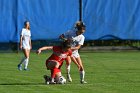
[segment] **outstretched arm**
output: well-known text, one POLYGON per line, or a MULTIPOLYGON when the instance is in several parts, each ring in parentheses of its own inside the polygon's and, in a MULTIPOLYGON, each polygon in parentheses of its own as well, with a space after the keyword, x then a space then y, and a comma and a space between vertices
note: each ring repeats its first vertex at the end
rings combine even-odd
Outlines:
POLYGON ((29 42, 31 49, 32 49, 31 37, 29 41, 29 42))
POLYGON ((19 46, 21 50, 22 48, 22 41, 23 37, 24 36, 20 35, 20 45, 19 46))
POLYGON ((43 47, 42 47, 37 50, 37 54, 40 54, 42 50, 52 50, 53 48, 53 46, 45 46, 43 47))

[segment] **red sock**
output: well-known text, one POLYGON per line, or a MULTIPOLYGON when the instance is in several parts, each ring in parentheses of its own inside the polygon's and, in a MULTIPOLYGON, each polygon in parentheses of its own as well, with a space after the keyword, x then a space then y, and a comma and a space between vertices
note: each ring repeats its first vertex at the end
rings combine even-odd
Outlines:
POLYGON ((55 69, 54 67, 51 71, 51 78, 55 78, 56 74, 56 73, 60 72, 60 69, 59 69, 55 67, 55 69))

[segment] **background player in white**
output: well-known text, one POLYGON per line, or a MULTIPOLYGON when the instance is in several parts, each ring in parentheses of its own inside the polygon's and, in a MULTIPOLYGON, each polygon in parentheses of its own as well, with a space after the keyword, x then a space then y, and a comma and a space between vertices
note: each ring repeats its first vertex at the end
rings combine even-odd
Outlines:
POLYGON ((76 28, 74 30, 70 30, 67 32, 61 35, 60 36, 61 39, 65 40, 69 39, 67 40, 71 40, 72 44, 72 48, 73 46, 72 50, 74 50, 72 53, 73 57, 69 57, 71 56, 67 57, 66 61, 67 65, 66 63, 67 67, 67 77, 68 81, 72 82, 72 80, 70 74, 70 68, 71 58, 72 58, 73 61, 76 60, 80 66, 80 81, 83 85, 83 83, 87 83, 84 79, 85 73, 82 61, 78 52, 78 48, 79 50, 80 48, 84 43, 84 41, 85 37, 82 35, 85 31, 85 24, 84 26, 83 22, 79 21, 76 23, 76 28))
POLYGON ((21 48, 24 54, 24 56, 21 61, 18 65, 18 69, 21 70, 22 70, 22 64, 24 64, 24 70, 29 70, 27 69, 29 60, 30 51, 32 47, 31 42, 31 36, 30 27, 30 23, 27 21, 24 22, 24 27, 21 32, 20 37, 20 50, 21 48))

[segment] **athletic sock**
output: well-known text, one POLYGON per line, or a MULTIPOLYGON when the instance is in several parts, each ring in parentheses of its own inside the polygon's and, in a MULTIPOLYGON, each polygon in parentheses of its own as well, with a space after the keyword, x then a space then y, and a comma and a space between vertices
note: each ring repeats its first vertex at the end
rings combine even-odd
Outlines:
POLYGON ((67 65, 67 69, 66 67, 67 71, 67 74, 70 75, 70 65, 67 65))
POLYGON ((84 69, 83 71, 80 71, 80 80, 83 81, 84 81, 85 73, 84 69))
POLYGON ((27 69, 29 60, 29 58, 26 58, 24 62, 24 67, 25 65, 24 69, 27 69))
POLYGON ((54 82, 54 78, 53 79, 52 77, 51 82, 54 82))
POLYGON ((22 65, 22 62, 23 64, 26 58, 24 57, 23 57, 20 62, 19 65, 22 65))

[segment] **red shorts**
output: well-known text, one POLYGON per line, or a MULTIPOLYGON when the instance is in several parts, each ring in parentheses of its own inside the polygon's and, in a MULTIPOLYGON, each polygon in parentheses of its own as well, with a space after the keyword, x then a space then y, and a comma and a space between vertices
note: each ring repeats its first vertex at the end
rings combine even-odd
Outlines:
POLYGON ((53 60, 46 60, 46 66, 47 68, 47 64, 52 61, 60 63, 59 64, 59 70, 63 64, 64 63, 59 61, 53 60))

